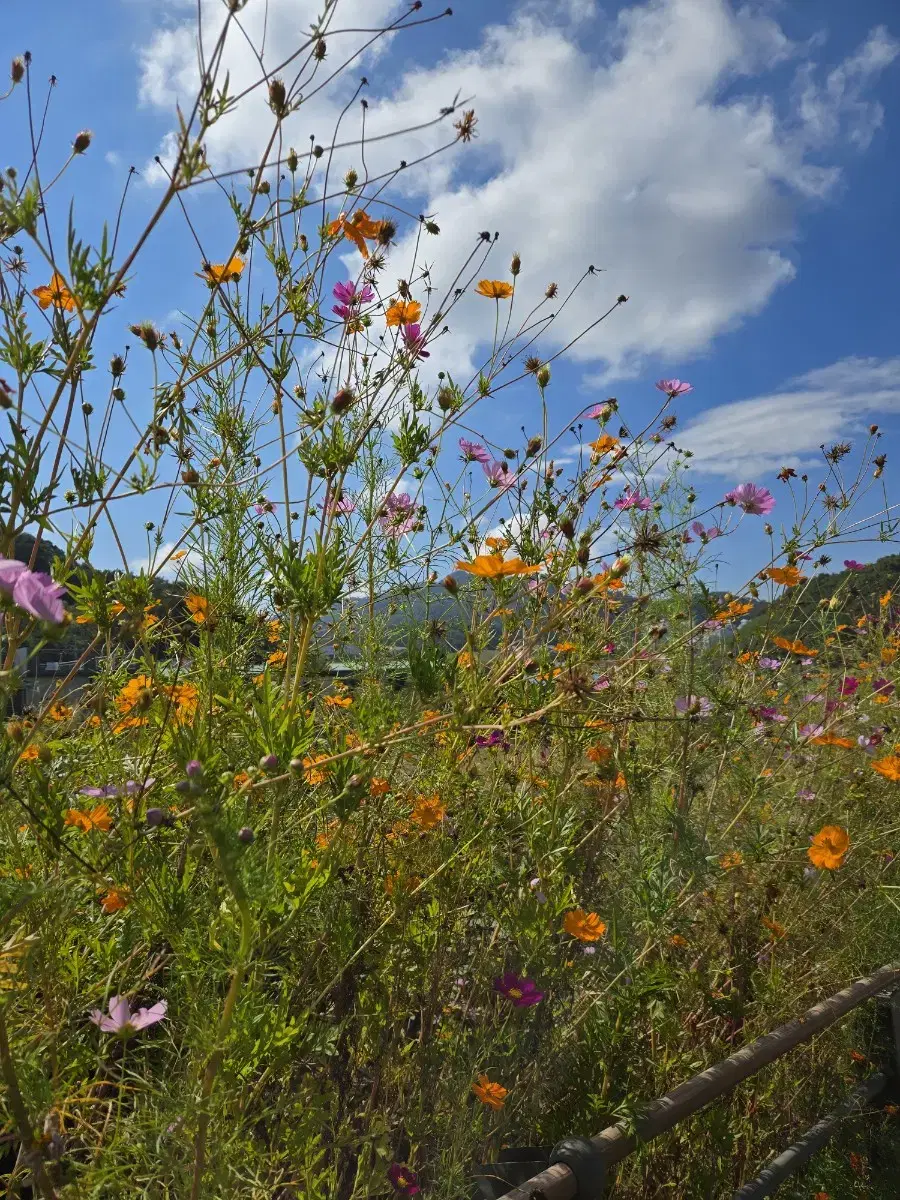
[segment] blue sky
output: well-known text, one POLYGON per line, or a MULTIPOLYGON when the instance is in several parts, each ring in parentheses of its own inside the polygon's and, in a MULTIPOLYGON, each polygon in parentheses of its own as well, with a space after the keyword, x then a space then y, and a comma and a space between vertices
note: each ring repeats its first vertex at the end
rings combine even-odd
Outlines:
MULTIPOLYGON (((561 318, 539 346, 547 354, 622 291, 632 299, 555 371, 549 393, 552 420, 559 425, 585 405, 616 394, 626 424, 638 429, 658 398, 651 385, 660 375, 690 379, 696 390, 679 404, 678 442, 695 450, 696 490, 709 503, 746 478, 770 485, 782 463, 818 476, 816 445, 840 437, 855 441, 872 420, 881 426, 889 459, 897 436, 900 386, 894 293, 900 267, 900 56, 900 15, 888 0, 742 6, 722 0, 663 0, 626 6, 582 0, 458 0, 454 17, 403 35, 349 76, 368 76, 372 130, 404 127, 450 101, 458 88, 475 98, 480 137, 405 180, 411 210, 434 212, 443 232, 433 251, 435 276, 448 277, 481 227, 502 234, 488 274, 504 277, 512 250, 523 255, 522 289, 540 293, 552 277, 564 288, 589 261, 607 268, 571 318, 561 318)), ((65 178, 87 232, 114 210, 130 163, 143 171, 129 198, 125 232, 138 230, 159 196, 146 169, 172 129, 175 101, 190 99, 194 0, 92 0, 89 12, 57 1, 9 0, 4 15, 7 48, 32 51, 34 81, 59 77, 47 127, 46 162, 61 158, 78 128, 94 130, 92 150, 65 178)), ((176 214, 164 224, 109 329, 108 351, 119 349, 131 321, 149 318, 170 326, 177 310, 197 308, 204 287, 194 276, 197 254, 176 214)), ((215 166, 246 164, 270 125, 258 95, 209 140, 215 166)), ((430 364, 460 373, 483 357, 484 310, 473 299, 459 310, 430 364)), ((315 18, 317 6, 306 0, 250 0, 241 17, 258 31, 265 12, 271 59, 315 18)), ((539 418, 533 390, 510 390, 485 407, 481 428, 499 446, 539 418)), ((764 551, 758 526, 723 544, 720 581, 732 586, 753 570, 764 551)), ((299 148, 311 131, 324 140, 346 84, 295 117, 291 133, 299 148)), ((339 0, 336 25, 376 24, 404 10, 392 0, 339 0)), ((197 196, 188 202, 213 256, 230 231, 220 203, 197 196)), ((12 162, 23 155, 20 97, 0 108, 5 153, 12 162)), ((434 145, 428 133, 383 153, 411 158, 434 145)), ((228 62, 235 79, 255 68, 237 43, 228 62)), ((891 547, 855 543, 846 556, 875 558, 891 547)), ((140 558, 142 537, 136 519, 126 549, 140 558)), ((96 545, 101 560, 113 552, 105 534, 96 545)), ((444 5, 425 3, 422 17, 442 11, 444 5)), ((135 390, 141 385, 137 368, 125 380, 135 390)), ((210 19, 221 7, 202 0, 210 19)))

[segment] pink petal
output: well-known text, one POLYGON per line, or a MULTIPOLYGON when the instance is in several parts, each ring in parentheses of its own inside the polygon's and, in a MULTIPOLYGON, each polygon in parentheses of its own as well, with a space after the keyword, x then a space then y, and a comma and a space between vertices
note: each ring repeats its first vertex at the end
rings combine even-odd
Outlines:
POLYGON ((141 1008, 131 1019, 132 1026, 137 1030, 143 1029, 161 1020, 166 1016, 167 1008, 167 1002, 163 1000, 154 1005, 149 1008, 141 1008))

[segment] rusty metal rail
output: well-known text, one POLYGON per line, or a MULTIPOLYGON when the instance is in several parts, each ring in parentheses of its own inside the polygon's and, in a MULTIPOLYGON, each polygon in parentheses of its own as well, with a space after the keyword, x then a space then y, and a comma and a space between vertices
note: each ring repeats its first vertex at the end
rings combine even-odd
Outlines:
MULTIPOLYGON (((809 1040, 879 993, 900 989, 900 965, 888 965, 809 1009, 806 1013, 762 1037, 648 1105, 631 1128, 623 1122, 609 1127, 591 1139, 567 1139, 552 1152, 550 1166, 503 1196, 500 1200, 601 1200, 607 1169, 632 1153, 640 1145, 658 1137, 802 1043, 809 1040)), ((879 1075, 869 1080, 850 1097, 848 1103, 818 1125, 768 1167, 769 1179, 759 1178, 738 1191, 734 1200, 765 1197, 825 1143, 842 1118, 883 1089, 887 1078, 879 1075)), ((896 1043, 893 1073, 900 1074, 900 1003, 896 994, 892 999, 893 1028, 896 1043)))

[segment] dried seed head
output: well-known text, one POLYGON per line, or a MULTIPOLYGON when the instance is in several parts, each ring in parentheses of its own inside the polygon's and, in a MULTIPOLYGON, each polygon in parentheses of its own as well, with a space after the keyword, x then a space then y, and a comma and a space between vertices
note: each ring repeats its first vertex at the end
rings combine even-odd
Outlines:
POLYGON ((456 401, 452 389, 444 387, 438 393, 438 404, 441 410, 445 412, 453 408, 456 401))
POLYGON ((277 77, 270 80, 268 87, 268 100, 269 106, 278 119, 285 117, 289 111, 286 86, 281 78, 277 77))
POLYGON ((114 378, 118 378, 122 376, 126 368, 125 360, 122 355, 115 354, 110 361, 110 371, 114 378))
POLYGON ((538 436, 534 436, 528 441, 526 448, 526 456, 531 457, 539 453, 543 446, 543 439, 538 436))
POLYGON ((292 147, 289 151, 285 161, 288 169, 291 173, 295 173, 297 171, 299 164, 299 158, 296 150, 292 147))
POLYGON ((18 84, 24 78, 25 72, 25 62, 21 57, 17 57, 12 60, 10 73, 12 84, 18 84))
POLYGON ((164 338, 162 334, 158 332, 150 322, 142 322, 144 323, 131 325, 129 328, 131 333, 138 337, 151 352, 156 351, 163 342, 164 338))
POLYGON ((558 284, 555 282, 551 282, 547 287, 545 291, 545 297, 549 299, 554 299, 558 293, 558 284))
POLYGON ((181 478, 183 483, 189 486, 197 484, 200 479, 199 473, 194 468, 189 468, 181 473, 181 478))
POLYGON ((531 373, 535 374, 542 368, 544 364, 542 359, 536 356, 530 356, 525 359, 524 364, 525 370, 531 373))
POLYGON ((475 131, 477 120, 474 109, 465 111, 460 121, 455 123, 454 127, 457 131, 457 139, 467 144, 476 136, 475 131))
POLYGON ((91 143, 93 135, 91 131, 87 130, 79 132, 73 142, 73 153, 78 154, 84 154, 89 147, 91 143))
POLYGON ((510 270, 512 275, 515 277, 521 272, 521 259, 519 253, 514 253, 511 262, 510 270))
POLYGON ((385 219, 378 222, 377 240, 380 245, 387 246, 394 240, 397 231, 395 223, 389 220, 385 219))
POLYGON ((320 37, 314 49, 314 57, 316 61, 322 61, 326 56, 326 43, 324 39, 320 37))
POLYGON ((344 179, 344 184, 348 191, 354 189, 358 182, 358 174, 355 169, 350 168, 346 173, 344 179))

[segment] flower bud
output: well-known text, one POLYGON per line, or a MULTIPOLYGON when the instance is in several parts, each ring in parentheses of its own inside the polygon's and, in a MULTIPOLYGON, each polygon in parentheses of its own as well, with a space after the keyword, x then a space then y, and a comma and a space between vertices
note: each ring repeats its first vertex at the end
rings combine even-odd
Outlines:
POLYGON ((511 274, 515 277, 521 272, 521 259, 518 253, 514 253, 511 261, 510 270, 511 274))
POLYGON ((297 773, 301 772, 304 768, 304 766, 302 758, 297 757, 291 759, 289 765, 291 771, 297 773))
POLYGON ((232 786, 234 783, 234 774, 229 771, 223 771, 218 778, 219 783, 224 786, 232 786))
POLYGON ((176 781, 174 787, 179 794, 188 794, 191 790, 191 780, 186 779, 176 781))
POLYGON ((267 772, 273 772, 277 770, 279 763, 278 757, 274 754, 270 753, 262 757, 259 761, 260 770, 267 772))
POLYGON ((93 137, 92 132, 88 130, 84 130, 79 132, 73 142, 73 153, 78 154, 84 154, 90 145, 93 137))
POLYGON ((126 362, 122 355, 116 354, 110 359, 110 372, 114 378, 118 378, 122 376, 126 368, 126 362))
POLYGON ((186 485, 191 486, 197 484, 200 479, 199 473, 194 468, 189 468, 181 473, 182 482, 186 485))
POLYGON ((445 412, 453 408, 455 404, 455 397, 451 388, 442 388, 438 393, 438 404, 441 410, 445 412))
POLYGON ((202 763, 198 760, 189 760, 185 766, 185 773, 189 778, 194 779, 202 777, 204 773, 204 769, 202 763))
POLYGON ((623 555, 615 560, 610 569, 610 572, 613 577, 618 578, 625 575, 630 568, 633 559, 628 555, 623 555))
POLYGON ((49 764, 52 760, 53 754, 49 746, 45 745, 41 745, 38 749, 38 759, 43 764, 49 764))
POLYGON ((346 172, 344 179, 344 183, 347 190, 351 190, 356 187, 358 180, 358 173, 352 168, 346 172))
POLYGON ((25 72, 25 64, 23 58, 17 57, 12 60, 10 73, 11 80, 14 85, 19 83, 24 78, 25 72))
POLYGON ((340 414, 348 410, 354 403, 356 398, 354 392, 348 388, 343 388, 334 395, 331 406, 334 414, 340 414))
POLYGON ((452 575, 448 575, 443 581, 442 587, 451 594, 456 594, 458 590, 458 585, 456 580, 452 575))
POLYGON ((254 832, 250 827, 244 826, 239 830, 237 835, 240 842, 246 845, 252 844, 255 838, 254 832))
POLYGON ((298 170, 299 160, 296 150, 292 147, 290 149, 286 158, 286 164, 288 169, 291 173, 295 173, 298 170))
POLYGON ((550 380, 550 370, 549 365, 545 364, 536 372, 536 380, 540 388, 546 388, 550 380))
POLYGON ((145 819, 148 826, 152 828, 159 827, 164 823, 166 815, 163 809, 156 807, 151 807, 146 810, 145 819))
POLYGON ((526 448, 526 456, 532 457, 538 454, 541 450, 543 446, 543 439, 538 436, 534 436, 529 441, 526 448))

